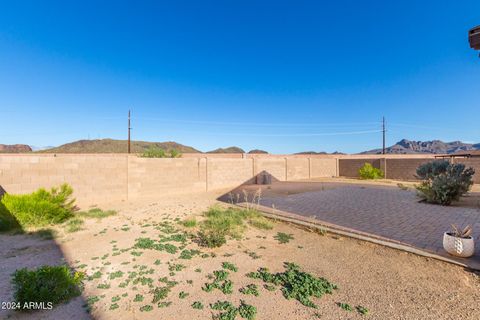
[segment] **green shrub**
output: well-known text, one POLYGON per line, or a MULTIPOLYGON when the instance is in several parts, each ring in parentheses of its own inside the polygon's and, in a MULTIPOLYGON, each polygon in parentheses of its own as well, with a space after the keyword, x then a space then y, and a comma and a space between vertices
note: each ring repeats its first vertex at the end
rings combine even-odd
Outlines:
POLYGON ((454 201, 458 201, 462 195, 468 192, 473 184, 473 176, 476 171, 472 168, 466 168, 464 164, 452 164, 445 160, 436 160, 422 165, 417 168, 417 177, 423 180, 420 185, 416 186, 418 192, 418 196, 425 202, 444 205, 449 205, 454 201))
POLYGON ((220 247, 224 244, 226 243, 226 239, 225 234, 221 231, 202 231, 198 232, 198 240, 200 245, 206 247, 211 248, 220 247))
POLYGON ((67 301, 74 297, 79 296, 81 292, 81 287, 84 273, 78 272, 73 273, 67 266, 43 266, 35 270, 22 269, 16 270, 13 275, 12 282, 14 286, 14 298, 15 302, 20 304, 20 310, 26 310, 25 305, 31 302, 48 304, 46 303, 52 303, 54 306, 67 301))
POLYGON ((365 163, 363 167, 359 169, 359 175, 361 179, 377 179, 385 177, 383 171, 377 168, 373 167, 373 165, 369 163, 365 163))
POLYGON ((148 158, 177 158, 181 157, 182 154, 177 150, 176 149, 172 149, 168 152, 161 148, 155 147, 149 147, 149 148, 145 150, 142 154, 138 155, 141 157, 148 158))
POLYGON ((208 247, 218 247, 226 243, 226 237, 231 237, 235 239, 240 239, 248 224, 261 229, 270 229, 273 227, 271 222, 260 214, 259 212, 253 209, 225 208, 218 206, 214 206, 204 213, 206 219, 200 223, 200 231, 198 234, 198 239, 200 244, 208 247))
MULTIPOLYGON (((8 217, 14 217, 21 227, 39 226, 43 226, 51 224, 61 223, 73 215, 74 205, 75 199, 70 198, 74 190, 67 184, 63 184, 58 188, 53 188, 49 191, 42 188, 30 194, 15 195, 5 194, 0 201, 1 202, 0 211, 1 220, 6 221, 11 227, 12 221, 8 217)), ((0 226, 0 229, 5 228, 0 226)))

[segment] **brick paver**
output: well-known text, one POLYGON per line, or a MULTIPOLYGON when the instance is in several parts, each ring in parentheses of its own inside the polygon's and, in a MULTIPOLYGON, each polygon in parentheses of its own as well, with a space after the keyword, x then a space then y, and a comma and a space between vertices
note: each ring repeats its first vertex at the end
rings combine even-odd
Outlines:
POLYGON ((443 233, 450 229, 450 224, 454 223, 462 227, 468 224, 472 226, 477 247, 474 257, 470 258, 476 263, 480 263, 479 237, 480 233, 480 209, 457 207, 451 207, 420 203, 414 192, 387 187, 342 185, 329 190, 307 192, 285 196, 272 196, 261 199, 261 204, 268 207, 274 205, 277 209, 310 217, 336 225, 399 241, 415 247, 443 255, 447 255, 442 246, 443 233))

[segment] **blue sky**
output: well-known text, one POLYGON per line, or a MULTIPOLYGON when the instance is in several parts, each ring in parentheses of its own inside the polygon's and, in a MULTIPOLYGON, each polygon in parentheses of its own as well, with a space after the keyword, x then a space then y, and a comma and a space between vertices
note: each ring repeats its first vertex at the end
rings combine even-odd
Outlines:
POLYGON ((404 138, 419 140, 439 139, 449 141, 480 142, 480 58, 467 44, 467 30, 480 23, 480 1, 238 1, 55 1, 0 1, 0 143, 24 143, 36 146, 57 145, 79 139, 107 138, 126 139, 126 112, 132 108, 134 140, 176 141, 205 151, 234 144, 245 149, 260 148, 275 153, 287 153, 309 150, 355 152, 381 147, 380 121, 383 114, 387 120, 387 145, 404 138))

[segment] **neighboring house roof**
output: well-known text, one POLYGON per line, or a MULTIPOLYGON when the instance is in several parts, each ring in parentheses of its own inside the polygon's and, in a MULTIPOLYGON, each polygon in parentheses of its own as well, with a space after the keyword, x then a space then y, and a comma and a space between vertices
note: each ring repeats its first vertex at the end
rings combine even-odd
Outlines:
POLYGON ((461 151, 451 154, 447 155, 435 156, 439 158, 456 157, 480 157, 480 150, 469 150, 465 151, 461 151))

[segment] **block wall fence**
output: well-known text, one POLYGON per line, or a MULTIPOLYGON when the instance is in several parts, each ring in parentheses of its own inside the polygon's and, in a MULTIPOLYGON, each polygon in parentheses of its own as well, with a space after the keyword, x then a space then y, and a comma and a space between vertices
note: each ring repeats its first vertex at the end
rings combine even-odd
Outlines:
MULTIPOLYGON (((115 154, 1 154, 0 158, 0 193, 4 191, 14 194, 31 192, 41 187, 49 188, 67 182, 74 188, 77 203, 81 206, 118 201, 124 201, 155 197, 161 195, 171 195, 232 189, 246 183, 253 183, 258 173, 269 172, 275 180, 283 181, 304 180, 326 177, 358 177, 358 170, 364 163, 369 162, 385 171, 387 179, 414 180, 415 169, 420 164, 432 160, 434 156, 420 156, 391 155, 384 157, 357 155, 230 155, 189 154, 177 159, 163 159, 141 158, 135 155, 115 154)), ((480 184, 480 159, 456 159, 476 168, 475 182, 480 184)))
POLYGON ((123 201, 150 198, 161 195, 171 195, 231 189, 246 183, 253 183, 257 175, 264 171, 271 173, 276 180, 285 181, 337 176, 337 159, 316 159, 304 157, 239 157, 215 156, 193 157, 189 156, 173 159, 140 158, 134 155, 116 154, 75 155, 71 154, 26 154, 18 155, 0 155, 0 188, 6 192, 14 194, 29 193, 41 187, 49 188, 67 182, 74 188, 74 194, 80 206, 117 201, 123 201))

